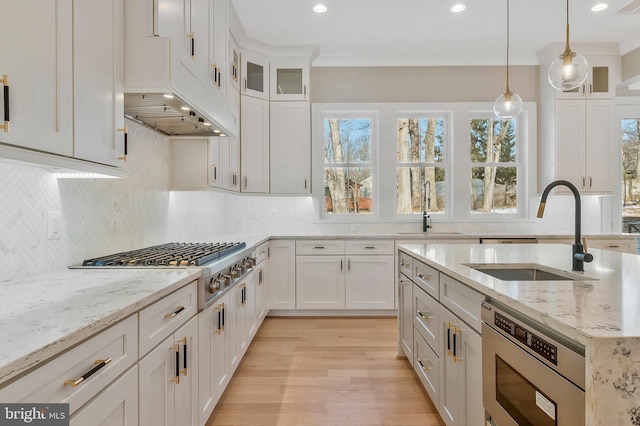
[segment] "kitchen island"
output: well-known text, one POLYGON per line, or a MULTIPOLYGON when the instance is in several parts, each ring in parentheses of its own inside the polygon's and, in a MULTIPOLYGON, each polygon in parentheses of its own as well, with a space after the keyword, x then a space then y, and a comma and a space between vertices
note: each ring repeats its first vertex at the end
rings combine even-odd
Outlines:
POLYGON ((496 246, 473 244, 401 244, 399 250, 453 278, 484 295, 507 306, 584 346, 586 363, 585 379, 586 425, 640 425, 640 256, 593 249, 594 261, 585 265, 585 272, 571 272, 571 246, 550 244, 496 246), (539 265, 580 275, 582 279, 569 281, 504 281, 467 266, 473 264, 509 265, 514 263, 539 265))

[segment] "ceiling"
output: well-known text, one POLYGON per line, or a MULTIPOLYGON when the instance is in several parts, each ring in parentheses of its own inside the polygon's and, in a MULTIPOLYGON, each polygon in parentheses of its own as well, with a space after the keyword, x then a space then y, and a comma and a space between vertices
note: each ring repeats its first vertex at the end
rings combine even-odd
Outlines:
MULTIPOLYGON (((499 65, 505 63, 506 35, 506 0, 260 0, 232 0, 239 18, 249 38, 274 47, 303 45, 318 47, 318 57, 313 61, 313 66, 456 65, 499 65), (449 10, 454 3, 466 3, 466 10, 456 14, 449 10), (312 8, 318 2, 329 7, 325 14, 313 13, 312 8)), ((622 55, 640 47, 640 0, 573 0, 570 4, 570 25, 571 43, 590 42, 618 42, 622 55), (589 8, 600 1, 608 1, 609 6, 605 11, 594 13, 589 8), (620 11, 625 7, 633 12, 620 11)), ((510 63, 516 65, 535 65, 539 63, 536 54, 538 50, 553 42, 565 42, 566 2, 561 0, 510 0, 510 63)))

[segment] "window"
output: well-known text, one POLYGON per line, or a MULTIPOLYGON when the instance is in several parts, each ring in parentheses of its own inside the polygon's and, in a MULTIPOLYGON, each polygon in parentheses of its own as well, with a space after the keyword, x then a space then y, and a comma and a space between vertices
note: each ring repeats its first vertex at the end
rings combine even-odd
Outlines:
POLYGON ((330 116, 325 116, 323 120, 324 144, 324 184, 323 211, 325 215, 349 214, 368 215, 372 214, 374 207, 373 187, 374 181, 372 155, 372 127, 373 121, 372 117, 359 116, 347 117, 337 114, 330 116))
POLYGON ((640 118, 621 118, 620 123, 622 142, 622 232, 636 233, 640 232, 640 178, 639 174, 640 168, 640 118))
POLYGON ((469 144, 471 168, 470 173, 470 211, 475 214, 498 213, 518 213, 518 172, 517 153, 518 141, 516 127, 517 119, 501 120, 489 116, 470 119, 470 135, 469 144))
POLYGON ((418 214, 424 211, 444 213, 445 208, 445 184, 444 147, 445 119, 437 116, 410 117, 397 118, 397 214, 418 214))
POLYGON ((434 226, 439 222, 496 222, 528 220, 530 191, 535 194, 536 168, 527 166, 536 163, 536 150, 529 147, 529 141, 535 142, 536 120, 536 103, 525 103, 524 110, 516 119, 499 120, 494 117, 491 102, 435 102, 430 103, 314 103, 312 116, 313 203, 321 223, 358 224, 362 223, 403 224, 404 228, 420 229, 422 211, 429 212, 434 226))

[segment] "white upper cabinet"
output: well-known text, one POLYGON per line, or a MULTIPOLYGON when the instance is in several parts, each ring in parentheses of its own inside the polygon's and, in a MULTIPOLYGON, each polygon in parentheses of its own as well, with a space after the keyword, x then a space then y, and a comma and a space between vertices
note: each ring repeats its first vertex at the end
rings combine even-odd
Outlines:
MULTIPOLYGON (((0 48, 0 55, 3 59, 0 75, 8 75, 3 89, 7 91, 8 109, 2 111, 8 128, 0 132, 0 142, 100 164, 119 167, 123 165, 126 154, 123 93, 124 9, 123 0, 75 1, 12 1, 4 7, 0 24, 0 36, 5 40, 0 48), (15 34, 21 34, 19 43, 15 34), (30 29, 25 31, 26 22, 30 29)), ((45 160, 33 158, 37 162, 60 162, 53 159, 45 160)))
POLYGON ((126 0, 125 5, 126 24, 125 29, 125 91, 129 93, 172 93, 193 106, 203 115, 223 128, 227 134, 237 135, 239 131, 238 114, 229 107, 226 91, 228 16, 229 0, 126 0))
POLYGON ((209 81, 212 85, 219 93, 223 100, 226 100, 228 76, 227 78, 228 68, 227 64, 228 56, 228 19, 227 0, 207 0, 210 8, 209 45, 209 62, 208 71, 209 81))
POLYGON ((269 101, 242 95, 241 122, 241 133, 240 154, 242 178, 240 183, 242 192, 257 193, 269 193, 270 166, 269 161, 269 101))
POLYGON ((310 104, 306 102, 271 102, 270 107, 270 177, 271 193, 278 194, 309 194, 311 190, 310 172, 311 168, 310 147, 310 104))
POLYGON ((269 100, 269 60, 264 56, 246 51, 242 51, 241 56, 241 94, 244 95, 262 99, 269 100))
POLYGON ((230 33, 229 38, 229 52, 228 73, 230 84, 234 87, 236 91, 240 91, 240 56, 241 58, 240 50, 234 37, 230 33))
POLYGON ((271 74, 270 83, 270 101, 309 101, 309 70, 310 66, 308 57, 301 59, 271 59, 270 64, 270 70, 271 74))
MULTIPOLYGON (((612 105, 610 100, 558 100, 556 108, 556 131, 557 143, 556 148, 557 160, 556 173, 557 179, 562 179, 570 181, 581 191, 600 193, 608 193, 613 191, 613 181, 612 171, 610 166, 613 162, 612 142, 615 137, 615 127, 612 122, 612 105)), ((568 192, 565 188, 559 192, 568 192)))
POLYGON ((8 91, 9 111, 0 104, 0 125, 9 126, 0 132, 0 142, 13 145, 69 156, 73 154, 72 42, 73 20, 72 0, 4 0, 0 17, 0 59, 0 78, 6 74, 7 80, 1 89, 8 91))
POLYGON ((124 120, 123 84, 124 74, 123 56, 124 52, 124 0, 74 0, 73 44, 74 106, 74 157, 112 166, 122 166, 126 157, 126 130, 124 120))

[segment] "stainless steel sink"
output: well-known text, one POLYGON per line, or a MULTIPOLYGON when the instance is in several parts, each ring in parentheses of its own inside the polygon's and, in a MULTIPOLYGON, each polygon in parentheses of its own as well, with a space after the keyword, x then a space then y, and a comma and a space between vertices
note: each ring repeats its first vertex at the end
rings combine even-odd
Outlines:
POLYGON ((543 265, 533 264, 492 264, 465 264, 469 267, 483 273, 504 281, 577 281, 594 280, 585 276, 551 268, 543 265))

